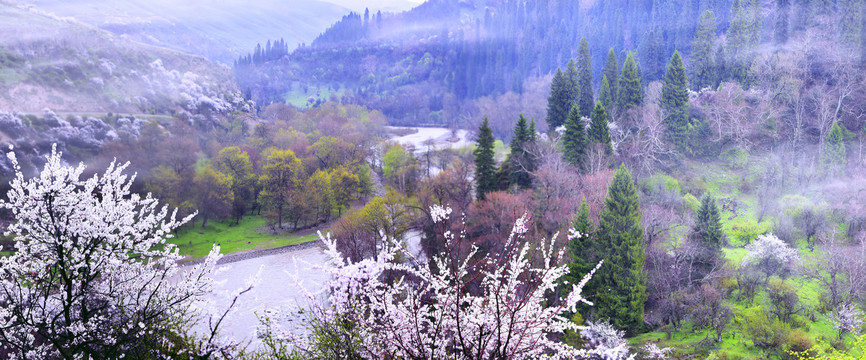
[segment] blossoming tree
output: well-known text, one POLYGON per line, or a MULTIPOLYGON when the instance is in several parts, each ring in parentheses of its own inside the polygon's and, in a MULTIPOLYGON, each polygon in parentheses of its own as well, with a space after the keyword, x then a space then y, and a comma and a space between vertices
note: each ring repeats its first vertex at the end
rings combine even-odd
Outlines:
MULTIPOLYGON (((534 246, 520 240, 527 231, 527 216, 517 220, 502 252, 481 255, 474 246, 467 254, 459 254, 460 242, 468 241, 464 233, 457 234, 446 230, 451 209, 433 205, 430 215, 447 243, 444 252, 430 260, 431 264, 420 263, 407 251, 395 245, 382 250, 376 257, 352 262, 340 254, 330 236, 322 237, 334 265, 328 269, 332 278, 326 285, 329 290, 326 304, 313 302, 312 316, 318 321, 338 325, 329 328, 352 333, 348 336, 340 335, 336 337, 349 343, 356 353, 346 354, 347 348, 338 345, 339 357, 350 358, 477 359, 563 359, 584 358, 602 352, 627 353, 625 341, 611 349, 576 349, 555 339, 567 329, 578 330, 577 325, 560 315, 569 310, 573 311, 579 302, 590 303, 581 294, 581 290, 599 266, 583 277, 560 302, 550 302, 548 296, 556 293, 557 281, 569 271, 562 261, 564 250, 555 250, 554 241, 542 241, 534 246)), ((266 336, 288 338, 299 352, 321 350, 307 338, 297 338, 296 334, 281 332, 278 325, 270 322, 266 328, 266 336)), ((581 236, 573 230, 568 237, 581 236)))
POLYGON ((60 153, 53 149, 38 177, 25 180, 13 152, 8 153, 16 172, 6 199, 0 201, 0 206, 15 217, 8 231, 16 236, 12 255, 0 258, 0 352, 16 359, 60 358, 65 359, 100 359, 134 356, 143 340, 169 333, 179 319, 190 318, 194 302, 211 289, 210 273, 218 258, 219 249, 216 245, 203 263, 180 272, 177 263, 181 258, 176 247, 166 242, 172 230, 189 221, 193 215, 180 219, 148 194, 144 197, 129 192, 134 177, 122 174, 127 165, 112 165, 101 175, 82 180, 83 164, 74 167, 63 165, 60 153))

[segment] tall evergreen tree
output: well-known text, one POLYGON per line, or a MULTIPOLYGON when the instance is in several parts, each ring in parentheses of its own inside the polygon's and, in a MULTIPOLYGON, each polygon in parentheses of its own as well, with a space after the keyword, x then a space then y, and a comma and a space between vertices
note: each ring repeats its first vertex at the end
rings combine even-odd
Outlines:
POLYGON ((821 165, 822 169, 832 176, 841 174, 844 170, 846 165, 847 153, 846 146, 844 140, 844 132, 838 122, 836 122, 826 136, 821 153, 821 165))
MULTIPOLYGON (((568 265, 569 269, 569 274, 563 277, 566 284, 575 284, 581 280, 582 274, 586 274, 593 269, 599 260, 596 254, 597 250, 595 246, 593 225, 589 217, 589 209, 585 197, 581 203, 578 213, 575 214, 572 226, 574 230, 578 232, 580 236, 569 240, 567 244, 568 250, 570 257, 568 265)), ((598 292, 598 288, 594 281, 590 281, 583 289, 582 293, 586 296, 592 296, 598 292)))
POLYGON ((610 48, 607 56, 604 68, 603 75, 607 78, 609 83, 611 96, 615 104, 617 93, 617 87, 619 79, 619 65, 616 54, 612 48, 610 48))
POLYGON ((641 105, 643 100, 643 89, 641 79, 640 70, 632 52, 629 52, 623 65, 622 73, 617 86, 617 92, 616 100, 617 106, 622 112, 633 107, 641 105))
POLYGON ((728 56, 728 77, 732 78, 744 86, 747 86, 748 72, 751 62, 751 49, 752 33, 751 29, 752 23, 749 11, 743 7, 739 1, 735 1, 732 7, 731 12, 733 17, 729 27, 726 33, 726 41, 725 50, 728 56))
POLYGON ((612 141, 609 133, 608 118, 606 111, 601 102, 596 102, 592 116, 588 134, 590 144, 601 143, 606 149, 608 154, 612 154, 612 141))
POLYGON ((588 117, 590 116, 594 102, 594 97, 592 73, 591 57, 586 38, 585 37, 581 39, 578 51, 578 87, 580 91, 578 102, 581 115, 588 117))
POLYGON ((776 44, 784 44, 788 41, 789 33, 789 22, 790 4, 791 0, 776 0, 776 12, 775 10, 776 17, 774 27, 774 33, 773 37, 776 44))
POLYGON ((536 142, 538 134, 537 135, 536 124, 534 118, 532 118, 529 127, 528 132, 530 140, 530 142, 536 142))
POLYGON ((607 109, 613 109, 613 104, 614 100, 613 99, 611 87, 606 74, 603 77, 601 84, 601 87, 599 91, 599 100, 603 105, 607 109))
POLYGON ((531 187, 531 181, 530 172, 533 171, 529 154, 526 150, 525 146, 529 145, 532 137, 529 131, 526 118, 521 113, 515 126, 514 133, 511 139, 510 146, 511 151, 509 157, 510 166, 509 183, 513 184, 525 189, 531 187))
POLYGON ((716 23, 714 14, 708 10, 701 16, 692 46, 692 50, 689 62, 693 87, 697 91, 706 87, 714 87, 716 77, 714 73, 715 66, 714 55, 714 51, 716 39, 716 23))
POLYGON ((721 226, 720 213, 715 200, 710 194, 705 194, 701 200, 701 206, 698 210, 696 216, 696 222, 694 231, 700 238, 703 243, 717 250, 721 249, 723 238, 723 234, 721 226))
POLYGON ((486 115, 479 128, 478 136, 476 142, 476 148, 473 153, 475 166, 476 198, 481 200, 485 198, 485 194, 497 190, 499 186, 499 181, 497 177, 497 169, 495 165, 494 152, 494 139, 486 115))
POLYGON ((565 132, 562 139, 563 145, 563 160, 575 166, 583 168, 586 155, 587 137, 585 131, 585 127, 580 114, 579 107, 576 103, 570 111, 565 126, 565 132))
POLYGON ((675 145, 676 149, 681 152, 686 152, 688 143, 688 87, 685 71, 682 60, 678 51, 675 51, 668 65, 664 80, 660 102, 661 107, 665 110, 666 116, 664 120, 667 128, 666 135, 667 140, 675 145))
POLYGON ((569 67, 566 72, 562 72, 561 69, 557 69, 552 81, 550 94, 548 98, 548 108, 546 121, 551 130, 563 125, 573 104, 576 100, 577 89, 576 76, 576 72, 573 61, 569 61, 569 67))
POLYGON ((595 237, 598 250, 598 257, 605 261, 595 278, 597 288, 603 290, 595 300, 596 314, 598 318, 607 319, 617 328, 627 329, 630 334, 636 334, 644 325, 644 307, 647 299, 646 288, 646 276, 643 270, 645 250, 638 195, 633 179, 623 163, 616 172, 608 190, 608 194, 600 217, 598 230, 595 237))

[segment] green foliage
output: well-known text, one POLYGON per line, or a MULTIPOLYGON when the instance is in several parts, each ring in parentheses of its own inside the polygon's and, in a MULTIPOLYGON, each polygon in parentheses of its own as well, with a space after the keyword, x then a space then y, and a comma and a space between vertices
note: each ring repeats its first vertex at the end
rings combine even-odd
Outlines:
POLYGON ((594 280, 601 291, 596 300, 596 315, 601 319, 609 319, 615 327, 625 329, 633 334, 639 332, 644 326, 644 305, 647 299, 646 288, 646 275, 643 271, 645 252, 638 194, 630 173, 623 163, 616 172, 610 186, 600 218, 596 239, 599 258, 605 261, 594 280))
POLYGON ((637 62, 633 53, 629 52, 623 65, 622 72, 617 87, 617 91, 616 102, 619 109, 624 111, 636 106, 642 105, 643 99, 643 87, 641 81, 641 76, 637 62))
POLYGON ((567 162, 578 167, 583 168, 585 164, 587 141, 587 136, 584 124, 581 118, 577 104, 575 104, 572 108, 565 124, 565 131, 562 138, 563 154, 563 159, 567 162))
POLYGON ((670 60, 664 78, 660 103, 661 108, 665 110, 666 140, 673 144, 677 150, 685 154, 688 150, 688 136, 689 124, 688 111, 689 105, 688 84, 682 59, 678 51, 675 51, 670 60))
POLYGON ((699 236, 703 243, 718 251, 721 247, 724 237, 721 225, 721 219, 719 210, 715 200, 710 194, 706 194, 702 197, 700 209, 696 213, 695 227, 694 231, 699 236))
MULTIPOLYGON (((569 240, 567 244, 568 252, 569 256, 568 260, 569 274, 562 277, 565 284, 575 284, 579 282, 585 274, 589 273, 596 265, 598 261, 597 253, 598 249, 595 248, 594 233, 593 225, 589 217, 589 208, 585 199, 583 199, 579 208, 579 211, 575 214, 572 226, 581 236, 569 240)), ((592 295, 598 292, 598 288, 592 280, 583 288, 583 293, 587 295, 592 295)), ((571 289, 567 285, 565 289, 571 289)), ((583 309, 583 305, 579 308, 583 309)))
POLYGON ((329 176, 332 188, 332 192, 334 200, 334 204, 337 209, 338 215, 342 215, 342 210, 349 207, 350 202, 354 200, 359 192, 360 178, 343 166, 339 166, 330 170, 329 176))
POLYGON ((604 107, 601 102, 597 102, 593 112, 588 133, 588 139, 590 144, 600 143, 603 144, 608 154, 612 154, 612 144, 609 132, 608 117, 604 107))
POLYGON ((690 193, 688 193, 683 196, 683 200, 687 207, 693 211, 698 212, 701 206, 701 201, 695 197, 695 196, 690 193))
MULTIPOLYGON (((567 329, 564 334, 564 337, 563 341, 568 345, 574 348, 584 348, 584 340, 581 335, 579 331, 574 331, 570 329, 567 329)), ((579 326, 583 326, 584 320, 580 313, 576 313, 571 316, 570 321, 575 324, 579 326)))
POLYGON ((766 234, 772 229, 772 225, 770 222, 766 221, 758 223, 755 219, 750 218, 741 221, 735 222, 732 226, 731 232, 734 238, 738 241, 738 245, 747 244, 756 239, 758 235, 766 234))
POLYGON ((681 194, 681 188, 678 180, 668 175, 664 174, 654 174, 653 176, 641 180, 642 186, 642 190, 646 193, 650 193, 660 186, 661 183, 667 191, 677 194, 681 194))
POLYGON ((234 200, 234 194, 232 190, 232 178, 225 174, 214 169, 212 165, 208 164, 197 172, 194 180, 195 184, 195 199, 202 221, 202 227, 206 227, 208 219, 213 218, 217 218, 221 219, 227 216, 230 212, 231 206, 234 200))
MULTIPOLYGON (((607 78, 609 83, 611 99, 611 104, 605 104, 605 108, 613 108, 609 106, 614 104, 617 94, 617 87, 619 79, 619 65, 616 54, 612 48, 610 47, 603 70, 603 78, 607 78)), ((603 102, 604 100, 602 97, 600 92, 599 96, 603 102)))
POLYGON ((295 199, 298 194, 298 189, 301 183, 301 177, 304 172, 301 162, 291 150, 282 150, 274 149, 270 153, 263 168, 259 180, 262 187, 261 197, 270 210, 271 219, 276 219, 277 226, 281 228, 283 223, 283 218, 288 210, 288 205, 295 199))
POLYGON ((499 183, 496 174, 496 170, 493 147, 494 139, 486 117, 485 116, 479 129, 478 136, 476 142, 477 147, 474 151, 475 174, 476 190, 476 198, 482 200, 485 198, 485 194, 489 192, 496 191, 499 183))
POLYGON ((774 317, 769 316, 762 309, 750 309, 745 311, 741 318, 737 320, 742 326, 744 336, 748 339, 756 346, 767 349, 772 349, 781 348, 791 330, 790 326, 774 317))
POLYGON ((843 126, 836 122, 826 136, 820 158, 821 166, 824 171, 833 176, 841 174, 845 169, 847 154, 844 139, 844 135, 843 126))
POLYGON ((527 127, 527 120, 521 113, 514 130, 510 145, 510 153, 507 163, 510 163, 509 180, 509 184, 514 184, 525 189, 531 187, 531 172, 536 169, 535 160, 526 149, 529 144, 534 141, 534 125, 532 129, 527 127))
POLYGON ((748 164, 749 159, 749 155, 742 149, 738 147, 734 147, 727 150, 720 155, 721 159, 727 162, 728 166, 734 169, 741 169, 745 168, 748 164))
POLYGON ((587 40, 584 36, 581 40, 578 51, 578 87, 579 91, 578 103, 581 115, 588 117, 590 116, 594 102, 595 102, 594 97, 591 58, 587 40))
POLYGON ((700 18, 694 40, 692 44, 692 50, 689 59, 692 86, 694 90, 699 90, 708 87, 712 88, 716 85, 715 81, 717 77, 715 73, 714 50, 716 39, 716 22, 714 14, 708 9, 700 18))
POLYGON ((613 109, 614 102, 613 97, 611 86, 606 74, 603 77, 600 90, 599 91, 599 100, 606 109, 613 109))

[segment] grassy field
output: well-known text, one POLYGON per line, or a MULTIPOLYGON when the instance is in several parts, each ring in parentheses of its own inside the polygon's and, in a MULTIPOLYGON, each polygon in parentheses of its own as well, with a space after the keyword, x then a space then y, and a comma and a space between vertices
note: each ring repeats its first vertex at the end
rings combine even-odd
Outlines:
POLYGON ((190 255, 192 259, 204 258, 210 251, 213 244, 220 244, 223 255, 241 251, 270 249, 319 239, 316 233, 301 235, 288 232, 276 234, 267 231, 265 218, 258 216, 247 216, 236 226, 233 221, 218 222, 210 221, 204 230, 198 222, 193 226, 186 227, 180 231, 176 237, 168 241, 178 245, 181 254, 190 255))

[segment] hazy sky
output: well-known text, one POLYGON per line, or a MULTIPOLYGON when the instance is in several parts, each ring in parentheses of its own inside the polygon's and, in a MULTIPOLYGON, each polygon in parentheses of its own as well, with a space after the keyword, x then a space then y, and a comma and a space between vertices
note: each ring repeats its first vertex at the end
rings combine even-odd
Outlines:
POLYGON ((381 9, 385 11, 400 11, 407 10, 423 2, 425 0, 321 0, 328 2, 333 3, 358 12, 362 12, 366 8, 370 8, 372 12, 374 9, 381 9))

